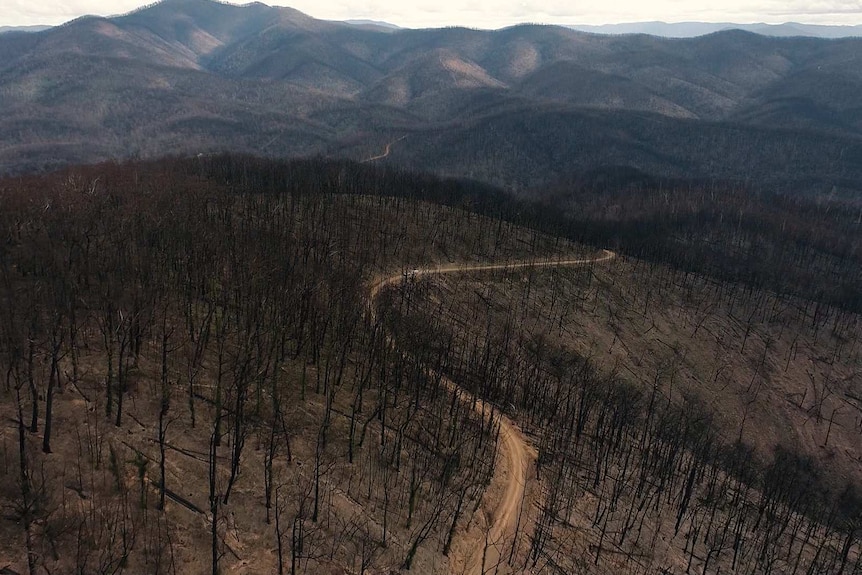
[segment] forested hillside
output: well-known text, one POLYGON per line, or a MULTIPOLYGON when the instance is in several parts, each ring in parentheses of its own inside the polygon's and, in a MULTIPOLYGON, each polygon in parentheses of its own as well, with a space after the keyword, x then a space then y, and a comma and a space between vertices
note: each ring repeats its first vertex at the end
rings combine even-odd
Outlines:
POLYGON ((528 429, 539 451, 531 478, 537 506, 523 508, 527 518, 515 541, 515 570, 532 573, 857 573, 862 566, 857 526, 862 508, 858 446, 862 409, 859 392, 860 336, 858 315, 797 298, 786 297, 619 256, 599 266, 432 278, 405 290, 409 305, 401 307, 412 325, 432 326, 430 334, 413 329, 401 335, 452 347, 465 361, 450 377, 488 398, 528 429))
POLYGON ((0 471, 0 569, 17 573, 233 573, 520 572, 535 573, 857 573, 862 571, 859 435, 862 420, 858 291, 857 207, 836 200, 817 203, 722 191, 729 202, 712 201, 709 189, 629 194, 620 186, 602 210, 583 181, 564 212, 522 202, 488 186, 344 162, 310 161, 277 162, 241 156, 204 156, 190 159, 98 165, 0 181, 0 442, 6 464, 0 471), (797 262, 787 279, 773 272, 784 262, 797 262))
POLYGON ((399 174, 392 179, 355 165, 314 163, 278 164, 224 156, 216 159, 99 166, 0 182, 2 293, 0 341, 3 466, 0 566, 18 572, 157 573, 276 572, 280 573, 371 572, 415 566, 419 573, 446 572, 446 550, 480 504, 495 463, 496 424, 438 385, 426 365, 445 366, 456 360, 448 355, 393 347, 378 314, 369 314, 369 287, 374 279, 418 262, 504 261, 573 252, 571 244, 470 212, 422 201, 423 195, 469 204, 462 185, 399 174), (395 184, 412 199, 385 196, 395 184))

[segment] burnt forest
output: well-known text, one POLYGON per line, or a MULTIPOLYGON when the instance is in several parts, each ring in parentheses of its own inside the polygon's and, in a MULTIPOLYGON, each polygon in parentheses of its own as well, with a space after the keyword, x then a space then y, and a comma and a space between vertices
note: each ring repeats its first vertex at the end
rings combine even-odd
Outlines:
POLYGON ((289 575, 572 575, 861 575, 862 567, 862 142, 860 41, 723 30, 691 38, 598 33, 529 24, 491 31, 456 28, 409 30, 380 24, 316 20, 292 9, 196 0, 166 0, 115 18, 85 17, 52 28, 0 31, 0 401, 0 575, 289 575))

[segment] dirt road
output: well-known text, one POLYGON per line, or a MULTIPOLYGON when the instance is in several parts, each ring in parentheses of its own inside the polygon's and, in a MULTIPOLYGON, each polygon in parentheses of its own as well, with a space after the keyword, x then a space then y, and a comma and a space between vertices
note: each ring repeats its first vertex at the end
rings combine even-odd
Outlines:
MULTIPOLYGON (((494 471, 494 475, 482 503, 484 525, 474 526, 461 534, 450 552, 451 571, 458 574, 479 575, 486 573, 508 573, 508 567, 505 563, 518 523, 528 477, 528 470, 535 461, 536 452, 513 421, 504 415, 500 415, 500 459, 494 471)), ((616 253, 604 249, 602 254, 594 257, 577 259, 553 259, 497 264, 463 264, 417 269, 382 278, 371 285, 368 304, 373 318, 375 300, 384 287, 396 284, 406 278, 442 274, 514 270, 528 268, 544 268, 576 266, 607 261, 614 258, 616 253)), ((444 385, 461 390, 464 398, 475 405, 475 409, 485 417, 491 417, 491 407, 482 400, 473 402, 472 396, 448 378, 443 378, 444 385)), ((525 502, 523 508, 529 508, 530 502, 525 502)))
POLYGON ((405 135, 393 141, 386 144, 385 148, 383 153, 378 155, 367 158, 361 161, 360 163, 367 163, 388 157, 391 152, 391 147, 396 143, 403 140, 408 136, 405 135))

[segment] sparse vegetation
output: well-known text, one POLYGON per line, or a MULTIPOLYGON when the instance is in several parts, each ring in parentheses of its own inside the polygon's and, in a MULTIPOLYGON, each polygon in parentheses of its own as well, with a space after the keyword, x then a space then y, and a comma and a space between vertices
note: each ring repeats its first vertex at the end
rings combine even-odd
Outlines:
POLYGON ((166 0, 115 18, 87 17, 41 32, 0 35, 0 282, 0 574, 423 574, 862 575, 862 236, 861 39, 768 38, 736 30, 681 41, 641 35, 602 37, 559 27, 523 25, 499 30, 407 30, 315 20, 292 9, 205 0, 166 0), (340 159, 272 160, 317 154, 340 159), (118 163, 56 168, 112 158, 118 163))
POLYGON ((854 203, 810 202, 725 192, 723 203, 704 191, 614 192, 619 207, 603 212, 585 187, 555 214, 484 186, 345 162, 268 160, 226 155, 86 167, 0 181, 0 417, 0 444, 8 464, 0 474, 0 558, 16 572, 290 573, 408 571, 437 574, 474 566, 535 573, 857 573, 862 567, 858 526, 862 473, 854 454, 860 428, 858 280, 854 203), (508 477, 519 476, 504 456, 517 424, 534 447, 514 522, 492 538, 494 502, 508 477), (596 261, 572 267, 543 265, 571 258, 596 261), (775 272, 782 262, 798 262, 788 279, 775 272), (606 241, 623 253, 597 256, 606 241), (562 234, 599 244, 590 247, 561 238, 562 234), (510 264, 509 271, 482 268, 481 264, 510 264))
MULTIPOLYGON (((475 511, 494 467, 496 439, 493 420, 484 420, 425 372, 428 363, 448 365, 447 355, 392 348, 381 324, 366 313, 369 281, 416 261, 494 261, 570 251, 567 243, 470 212, 397 197, 360 195, 362 176, 374 183, 376 171, 323 163, 271 164, 244 158, 224 158, 84 168, 49 176, 2 182, 2 346, 2 443, 8 467, 2 477, 3 533, 0 557, 19 571, 202 573, 248 569, 292 574, 347 568, 357 572, 415 566, 423 573, 446 569, 438 549, 450 545, 460 518, 475 511)), ((447 193, 448 184, 438 183, 428 194, 447 193)), ((416 189, 431 180, 412 183, 404 174, 401 182, 416 189)))
POLYGON ((719 573, 848 573, 860 568, 860 546, 856 526, 860 509, 858 494, 862 471, 854 454, 860 430, 859 390, 860 338, 856 313, 643 262, 621 258, 591 267, 429 278, 407 290, 407 315, 415 325, 434 326, 432 332, 407 329, 398 337, 415 345, 443 346, 461 361, 450 375, 530 429, 539 450, 533 477, 542 500, 514 545, 514 567, 537 573, 719 573))

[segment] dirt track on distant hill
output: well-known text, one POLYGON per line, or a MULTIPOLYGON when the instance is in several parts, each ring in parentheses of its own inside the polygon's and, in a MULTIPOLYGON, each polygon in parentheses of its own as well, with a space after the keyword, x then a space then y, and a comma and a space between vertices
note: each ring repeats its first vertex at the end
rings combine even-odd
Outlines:
MULTIPOLYGON (((500 459, 482 505, 486 526, 482 529, 470 529, 462 533, 450 553, 450 563, 453 573, 473 575, 480 575, 486 572, 494 573, 498 563, 501 573, 508 572, 504 563, 506 550, 510 546, 518 521, 519 512, 524 498, 529 468, 535 462, 536 452, 513 421, 500 413, 500 459)), ((369 305, 373 316, 375 299, 385 287, 395 285, 409 275, 414 278, 442 274, 505 271, 529 268, 544 268, 576 266, 607 261, 617 256, 614 252, 605 249, 600 256, 578 259, 553 259, 497 264, 459 264, 429 268, 421 268, 392 275, 376 281, 371 287, 369 294, 369 305)), ((473 401, 473 396, 448 378, 443 378, 444 384, 454 389, 460 389, 466 401, 473 403, 477 411, 485 417, 491 416, 491 406, 481 400, 473 401)), ((526 502, 523 507, 528 508, 530 502, 526 502)))
POLYGON ((403 140, 408 136, 405 135, 393 141, 386 144, 385 148, 383 153, 381 154, 364 159, 361 163, 367 163, 386 158, 390 155, 392 146, 396 143, 403 140))

